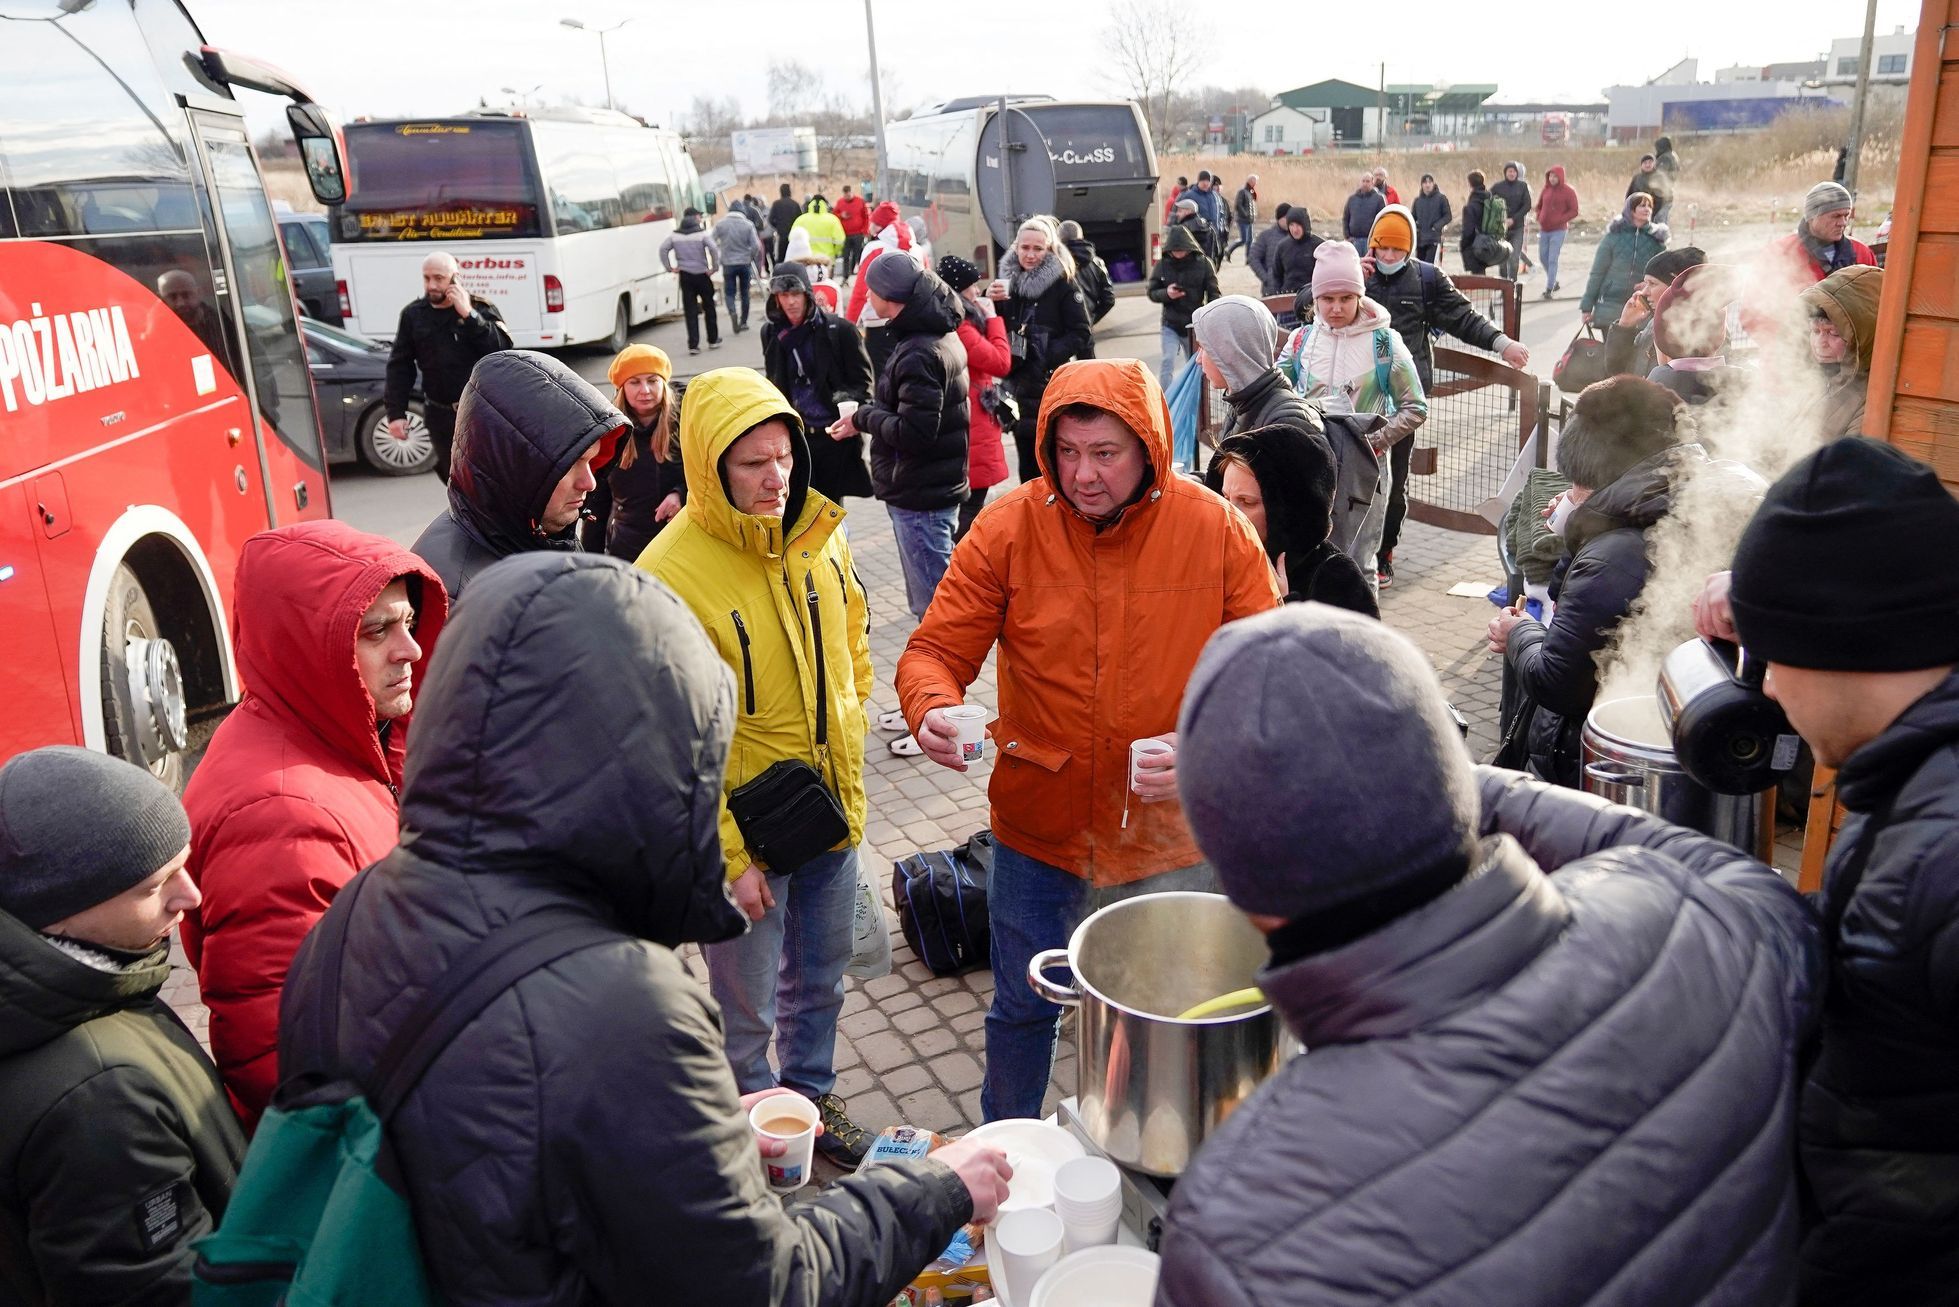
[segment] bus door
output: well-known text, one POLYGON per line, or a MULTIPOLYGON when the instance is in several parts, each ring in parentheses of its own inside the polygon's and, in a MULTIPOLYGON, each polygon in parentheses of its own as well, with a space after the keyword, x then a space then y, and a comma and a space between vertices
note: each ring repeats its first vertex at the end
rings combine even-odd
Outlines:
POLYGON ((211 185, 210 208, 217 238, 214 261, 222 274, 215 288, 222 312, 242 339, 240 380, 259 419, 253 425, 254 450, 270 525, 326 516, 329 510, 322 443, 308 364, 296 317, 289 272, 277 229, 241 118, 193 108, 189 119, 211 185))

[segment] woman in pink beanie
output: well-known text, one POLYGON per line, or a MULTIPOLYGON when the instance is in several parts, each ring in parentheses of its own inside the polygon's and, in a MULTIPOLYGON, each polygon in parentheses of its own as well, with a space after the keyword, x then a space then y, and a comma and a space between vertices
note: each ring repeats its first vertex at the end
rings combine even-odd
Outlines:
MULTIPOLYGON (((1363 421, 1329 423, 1328 435, 1338 463, 1333 539, 1359 566, 1378 596, 1379 581, 1376 560, 1384 529, 1390 481, 1387 453, 1396 442, 1409 438, 1427 417, 1426 397, 1413 360, 1382 305, 1366 297, 1361 258, 1349 244, 1330 241, 1320 247, 1310 288, 1312 321, 1291 332, 1277 363, 1302 396, 1317 401, 1328 415, 1354 415, 1363 421), (1377 414, 1387 421, 1372 425, 1363 419, 1377 414)), ((1301 292, 1298 312, 1307 317, 1306 291, 1301 292)))

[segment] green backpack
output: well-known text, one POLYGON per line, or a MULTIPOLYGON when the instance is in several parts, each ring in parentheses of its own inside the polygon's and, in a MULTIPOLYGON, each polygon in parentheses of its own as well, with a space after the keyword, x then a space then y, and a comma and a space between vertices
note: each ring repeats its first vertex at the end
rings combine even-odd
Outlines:
MULTIPOLYGON (((480 940, 451 967, 386 1045, 369 1078, 371 1092, 343 1077, 313 1070, 286 1077, 257 1128, 219 1230, 198 1243, 193 1290, 194 1307, 435 1307, 439 1303, 423 1263, 411 1207, 385 1133, 389 1120, 440 1053, 488 1004, 518 979, 580 949, 622 939, 586 915, 568 908, 541 911, 501 927, 480 940)), ((327 913, 319 926, 326 1049, 338 1051, 340 975, 348 917, 368 871, 347 886, 345 906, 327 913)))
POLYGON ((1508 226, 1507 203, 1502 197, 1492 194, 1485 200, 1481 222, 1480 231, 1497 239, 1505 239, 1508 226))

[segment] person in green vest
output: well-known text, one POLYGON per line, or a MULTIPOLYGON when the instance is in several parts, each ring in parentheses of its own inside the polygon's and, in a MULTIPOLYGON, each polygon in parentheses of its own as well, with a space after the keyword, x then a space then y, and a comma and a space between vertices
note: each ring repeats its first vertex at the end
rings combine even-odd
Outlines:
POLYGON ((202 899, 187 871, 190 825, 177 796, 145 770, 113 757, 70 746, 49 746, 18 755, 0 769, 0 1301, 34 1307, 71 1303, 188 1303, 195 1242, 211 1232, 225 1209, 246 1143, 209 1057, 159 993, 170 972, 168 935, 202 899))

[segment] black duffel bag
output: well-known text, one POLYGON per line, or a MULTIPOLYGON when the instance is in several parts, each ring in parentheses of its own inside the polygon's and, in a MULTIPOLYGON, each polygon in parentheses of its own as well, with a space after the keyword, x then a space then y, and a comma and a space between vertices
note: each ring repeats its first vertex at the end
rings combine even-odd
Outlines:
POLYGON ((951 976, 989 966, 990 940, 987 896, 994 851, 992 832, 982 829, 955 850, 918 853, 893 863, 892 899, 905 942, 935 975, 951 976))

